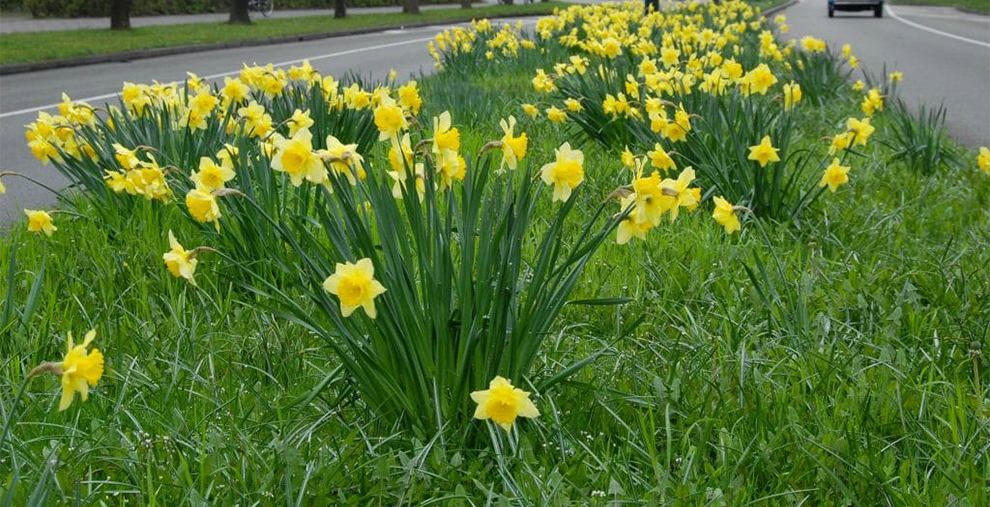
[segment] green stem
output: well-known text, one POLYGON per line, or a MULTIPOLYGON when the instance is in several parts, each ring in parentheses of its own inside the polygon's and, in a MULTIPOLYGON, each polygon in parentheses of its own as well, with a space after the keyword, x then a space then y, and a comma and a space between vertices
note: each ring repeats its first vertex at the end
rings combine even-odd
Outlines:
POLYGON ((6 420, 2 434, 0 434, 0 449, 3 449, 5 443, 14 417, 18 402, 23 395, 26 389, 26 387, 31 377, 25 377, 20 387, 18 392, 13 401, 6 420))

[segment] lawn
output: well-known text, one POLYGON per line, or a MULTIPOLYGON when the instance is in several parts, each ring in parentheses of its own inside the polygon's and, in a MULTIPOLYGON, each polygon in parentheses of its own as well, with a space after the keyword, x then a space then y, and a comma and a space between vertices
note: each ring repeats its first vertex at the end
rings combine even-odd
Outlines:
POLYGON ((282 75, 257 67, 240 76, 257 106, 221 102, 238 94, 229 82, 212 89, 137 88, 113 109, 66 108, 67 120, 41 118, 31 127, 38 155, 56 145, 64 161, 53 163, 79 185, 50 215, 57 229, 49 236, 15 223, 0 241, 0 409, 4 423, 1 494, 12 505, 614 505, 987 505, 990 458, 986 345, 990 322, 990 238, 987 228, 990 181, 973 153, 944 136, 938 114, 913 116, 897 105, 896 77, 853 75, 844 60, 810 38, 791 50, 772 39, 774 26, 735 1, 642 18, 636 8, 576 7, 536 25, 546 37, 497 26, 447 30, 431 46, 442 70, 413 84, 337 83, 297 67, 282 75), (60 412, 61 380, 48 373, 24 379, 32 367, 64 357, 68 331, 79 341, 92 328, 106 368, 89 393, 60 412), (498 374, 529 393, 538 416, 513 392, 488 386, 498 374), (766 135, 780 161, 749 158, 766 135), (370 258, 374 274, 347 272, 346 264, 370 258), (166 268, 167 252, 182 257, 174 273, 166 268), (716 214, 717 196, 737 205, 716 214), (43 127, 73 121, 72 133, 43 127), (196 203, 217 200, 219 216, 196 203), (851 167, 844 182, 830 167, 851 167))
POLYGON ((442 23, 456 21, 467 21, 480 16, 503 16, 549 14, 555 9, 567 5, 558 1, 525 5, 501 5, 488 8, 467 10, 457 7, 424 11, 416 15, 396 13, 350 15, 341 20, 329 15, 272 19, 255 19, 251 25, 231 25, 224 23, 202 23, 136 28, 125 31, 86 29, 62 31, 5 34, 0 40, 0 64, 35 62, 166 47, 228 43, 251 40, 261 40, 363 29, 396 27, 414 23, 442 23))
POLYGON ((894 0, 894 4, 915 5, 928 5, 951 6, 957 6, 984 13, 990 13, 990 0, 911 0, 903 2, 894 0))

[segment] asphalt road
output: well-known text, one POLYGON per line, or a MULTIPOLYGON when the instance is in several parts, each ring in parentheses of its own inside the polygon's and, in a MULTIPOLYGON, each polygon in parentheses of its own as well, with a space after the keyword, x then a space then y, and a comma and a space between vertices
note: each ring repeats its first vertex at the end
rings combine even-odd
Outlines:
MULTIPOLYGON (((14 171, 28 175, 53 188, 62 188, 68 182, 52 167, 39 164, 25 144, 24 125, 36 119, 38 110, 54 111, 63 91, 75 100, 85 100, 94 106, 116 102, 114 95, 119 92, 124 81, 141 83, 183 81, 188 70, 204 77, 217 77, 237 74, 243 63, 273 64, 287 67, 308 58, 314 68, 325 75, 340 77, 350 72, 383 80, 390 69, 394 69, 402 80, 432 71, 433 62, 426 49, 427 42, 446 26, 400 30, 307 42, 214 51, 141 60, 0 76, 0 171, 14 171)), ((56 197, 52 193, 21 178, 4 177, 7 193, 0 196, 0 223, 23 219, 23 208, 46 208, 54 203, 56 197)), ((535 23, 534 17, 524 23, 535 23)))
MULTIPOLYGON (((900 70, 905 78, 898 86, 900 94, 908 104, 913 105, 923 102, 930 105, 944 104, 947 109, 947 127, 953 137, 969 147, 990 146, 990 17, 963 13, 950 7, 892 6, 888 4, 883 18, 874 18, 872 11, 854 12, 836 12, 836 18, 827 18, 827 0, 801 0, 797 4, 783 11, 790 29, 787 35, 796 39, 808 35, 825 38, 836 51, 845 43, 852 44, 853 53, 861 60, 861 67, 879 76, 886 62, 887 71, 900 70)), ((862 77, 857 71, 854 77, 862 77)))

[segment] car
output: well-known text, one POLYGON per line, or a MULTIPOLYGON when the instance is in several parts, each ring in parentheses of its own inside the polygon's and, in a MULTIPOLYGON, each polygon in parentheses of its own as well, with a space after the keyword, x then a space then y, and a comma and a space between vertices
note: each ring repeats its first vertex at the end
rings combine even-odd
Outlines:
POLYGON ((880 18, 883 16, 883 0, 828 0, 828 18, 834 17, 835 11, 857 11, 872 10, 875 17, 880 18))

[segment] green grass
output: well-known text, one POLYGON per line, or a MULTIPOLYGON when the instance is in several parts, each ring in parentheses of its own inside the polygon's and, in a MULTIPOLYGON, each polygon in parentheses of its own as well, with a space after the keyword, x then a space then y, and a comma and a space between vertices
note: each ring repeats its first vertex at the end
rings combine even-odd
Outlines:
POLYGON ((336 19, 331 16, 313 16, 296 18, 258 19, 251 25, 231 25, 224 23, 203 23, 137 28, 125 31, 87 29, 63 31, 4 34, 0 41, 0 65, 55 60, 75 57, 116 53, 143 49, 223 43, 373 28, 398 26, 411 23, 468 21, 474 18, 501 16, 550 14, 554 9, 567 5, 561 2, 547 2, 527 5, 497 6, 467 10, 457 7, 445 9, 426 10, 417 15, 395 13, 350 15, 343 19, 336 19))
MULTIPOLYGON (((419 505, 429 501, 439 505, 813 505, 987 505, 990 416, 987 345, 990 328, 990 236, 987 231, 990 182, 967 151, 962 164, 926 177, 892 155, 890 121, 881 113, 864 158, 852 159, 851 183, 821 200, 800 230, 788 224, 745 222, 742 234, 728 238, 703 206, 626 247, 607 243, 586 270, 574 298, 635 297, 631 305, 567 308, 535 371, 551 373, 594 352, 604 352, 591 366, 537 398, 542 418, 520 424, 517 442, 499 451, 486 444, 464 449, 421 440, 369 415, 343 379, 329 375, 339 363, 317 336, 262 309, 264 302, 235 286, 218 256, 203 256, 196 274, 199 290, 168 275, 160 261, 169 227, 193 245, 209 241, 175 206, 161 207, 137 199, 129 213, 98 213, 86 199, 65 204, 52 239, 28 233, 17 223, 0 241, 0 296, 12 291, 13 324, 0 331, 0 412, 7 421, 26 368, 62 356, 65 333, 97 328, 109 370, 89 401, 56 413, 58 384, 52 377, 34 378, 16 409, 11 439, 0 456, 0 499, 15 481, 14 505, 87 505, 419 505), (312 388, 327 380, 327 387, 310 400, 312 388)), ((514 69, 492 66, 486 75, 439 74, 421 81, 427 116, 450 108, 468 146, 475 146, 497 135, 496 119, 514 113, 531 139, 530 163, 542 163, 562 141, 578 138, 570 129, 523 118, 518 105, 539 100, 528 81, 538 61, 522 61, 514 69)), ((583 212, 626 179, 615 151, 588 144, 583 212)), ((859 116, 858 97, 843 95, 819 109, 801 102, 799 124, 810 140, 833 134, 846 116, 859 116)), ((538 212, 546 218, 555 205, 546 200, 538 212)))
POLYGON ((908 1, 893 0, 893 4, 917 5, 957 6, 985 13, 990 13, 990 0, 906 0, 908 1))

